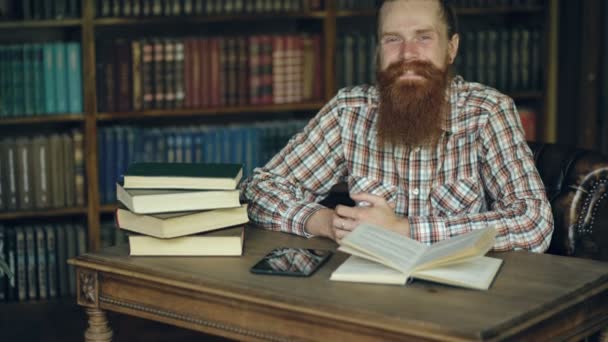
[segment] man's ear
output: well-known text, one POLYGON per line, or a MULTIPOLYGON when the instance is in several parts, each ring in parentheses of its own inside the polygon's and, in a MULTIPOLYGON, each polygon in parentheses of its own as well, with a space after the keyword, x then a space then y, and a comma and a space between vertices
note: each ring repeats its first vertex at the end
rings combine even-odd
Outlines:
POLYGON ((454 61, 457 55, 459 46, 459 34, 454 34, 450 40, 448 42, 448 56, 449 64, 453 64, 454 61))

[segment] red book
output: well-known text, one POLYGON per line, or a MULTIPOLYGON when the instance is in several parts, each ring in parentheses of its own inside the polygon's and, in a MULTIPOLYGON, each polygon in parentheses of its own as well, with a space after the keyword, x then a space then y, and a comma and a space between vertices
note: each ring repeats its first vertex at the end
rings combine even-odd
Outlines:
POLYGON ((324 90, 323 69, 324 59, 322 42, 321 37, 319 34, 312 36, 313 41, 314 59, 314 70, 313 93, 313 98, 316 100, 322 100, 324 97, 324 90))
POLYGON ((221 82, 220 71, 222 68, 220 60, 220 42, 223 38, 219 37, 215 37, 210 39, 210 44, 209 48, 210 60, 210 106, 214 107, 218 107, 224 104, 222 101, 221 94, 220 90, 222 85, 221 82))
POLYGON ((249 83, 249 103, 256 105, 261 103, 261 67, 261 61, 260 57, 261 51, 260 35, 254 35, 249 37, 249 83))
POLYGON ((249 84, 248 55, 248 42, 247 38, 243 37, 238 37, 237 40, 237 101, 239 105, 247 105, 249 102, 249 89, 248 84, 249 84))
POLYGON ((184 106, 187 108, 193 108, 193 78, 194 80, 193 71, 193 51, 194 53, 193 44, 193 38, 189 38, 184 40, 184 58, 185 56, 184 65, 184 70, 183 74, 185 85, 185 93, 184 106))
POLYGON ((201 99, 201 107, 211 107, 211 55, 210 48, 211 44, 209 38, 203 38, 198 41, 198 49, 200 57, 199 59, 201 64, 200 73, 200 88, 198 92, 201 99))
POLYGON ((526 141, 536 141, 536 130, 537 114, 535 110, 529 107, 519 107, 518 110, 523 129, 524 129, 526 141))

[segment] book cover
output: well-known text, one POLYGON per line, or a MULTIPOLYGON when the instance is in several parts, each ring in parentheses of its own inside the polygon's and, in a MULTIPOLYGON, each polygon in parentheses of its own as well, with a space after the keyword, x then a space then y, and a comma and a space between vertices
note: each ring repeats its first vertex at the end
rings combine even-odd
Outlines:
POLYGON ((240 206, 238 190, 183 190, 161 189, 125 189, 118 183, 116 183, 117 199, 131 211, 138 214, 161 213, 187 211, 216 209, 223 208, 231 208, 240 206))
POLYGON ((500 267, 502 260, 483 256, 491 249, 495 242, 496 230, 492 227, 476 230, 438 242, 429 246, 423 244, 410 238, 383 228, 370 225, 362 224, 344 238, 338 250, 353 255, 331 274, 330 280, 387 284, 405 284, 408 279, 413 278, 423 279, 455 286, 484 290, 489 288, 500 267))
POLYGON ((48 280, 47 262, 46 239, 44 229, 41 225, 35 225, 34 228, 35 239, 36 249, 36 263, 38 286, 38 293, 39 299, 43 300, 48 298, 48 287, 47 278, 48 280))
POLYGON ((124 189, 194 189, 217 190, 231 190, 236 188, 242 177, 242 165, 231 163, 132 163, 128 168, 124 175, 124 189))
POLYGON ((130 256, 241 256, 243 251, 245 228, 244 226, 237 226, 207 233, 167 239, 161 239, 144 235, 129 235, 130 256))
POLYGON ((52 225, 46 223, 43 228, 46 239, 46 246, 47 278, 48 298, 56 298, 58 294, 58 273, 57 275, 58 270, 55 231, 52 225))
POLYGON ((125 230, 159 238, 171 238, 193 234, 202 233, 247 223, 248 222, 247 209, 246 204, 239 207, 202 211, 182 212, 167 214, 157 214, 145 215, 137 214, 125 209, 118 208, 116 212, 116 222, 118 227, 125 230))

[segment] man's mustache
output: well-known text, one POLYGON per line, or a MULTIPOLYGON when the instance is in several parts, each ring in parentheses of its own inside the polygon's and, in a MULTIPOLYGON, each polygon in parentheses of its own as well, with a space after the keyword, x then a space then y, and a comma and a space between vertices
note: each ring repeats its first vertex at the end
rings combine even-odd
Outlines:
POLYGON ((414 60, 410 61, 400 60, 389 65, 385 72, 386 75, 390 81, 394 81, 401 76, 410 71, 417 75, 427 79, 429 79, 441 74, 441 70, 434 66, 431 62, 419 60, 414 60))

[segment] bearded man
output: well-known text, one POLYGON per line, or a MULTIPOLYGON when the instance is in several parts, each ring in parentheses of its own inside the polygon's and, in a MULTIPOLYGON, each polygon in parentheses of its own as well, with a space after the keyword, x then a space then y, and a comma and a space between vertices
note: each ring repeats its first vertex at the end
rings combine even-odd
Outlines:
POLYGON ((524 137, 516 108, 511 98, 481 84, 467 82, 459 76, 452 76, 450 70, 458 51, 459 41, 454 13, 444 0, 394 0, 384 2, 380 8, 377 86, 359 86, 342 90, 265 166, 255 170, 253 176, 242 184, 242 197, 249 202, 249 216, 252 222, 266 228, 306 236, 322 236, 338 241, 363 222, 393 230, 427 244, 488 226, 494 226, 498 231, 494 249, 500 251, 520 249, 543 252, 548 248, 553 228, 553 218, 543 185, 524 137), (350 198, 361 204, 354 207, 339 205, 333 210, 318 203, 326 197, 334 184, 348 182, 350 198))

